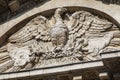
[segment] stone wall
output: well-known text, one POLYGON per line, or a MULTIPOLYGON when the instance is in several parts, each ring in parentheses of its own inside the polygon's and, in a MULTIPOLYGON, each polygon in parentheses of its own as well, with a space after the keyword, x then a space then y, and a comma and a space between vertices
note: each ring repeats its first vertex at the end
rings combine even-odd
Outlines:
POLYGON ((14 16, 15 16, 21 13, 22 12, 27 11, 27 10, 32 8, 41 3, 42 2, 44 1, 42 0, 1 0, 0 3, 0 10, 1 8, 0 15, 0 24, 8 20, 14 16))
POLYGON ((102 1, 103 3, 110 4, 118 4, 119 6, 120 2, 119 0, 99 0, 97 1, 102 1))

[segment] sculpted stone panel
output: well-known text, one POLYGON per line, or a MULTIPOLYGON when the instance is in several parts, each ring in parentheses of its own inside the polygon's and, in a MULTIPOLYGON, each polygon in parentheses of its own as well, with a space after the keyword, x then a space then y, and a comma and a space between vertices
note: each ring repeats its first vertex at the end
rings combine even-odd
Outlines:
POLYGON ((54 13, 53 16, 47 18, 44 16, 40 15, 34 18, 28 22, 25 26, 15 33, 8 38, 8 43, 4 46, 0 48, 0 53, 3 54, 7 52, 10 58, 14 61, 14 65, 6 71, 4 72, 10 72, 22 70, 38 68, 52 66, 60 65, 78 62, 88 61, 101 59, 100 54, 102 52, 110 51, 119 49, 120 47, 120 32, 117 26, 108 20, 104 18, 86 11, 79 11, 71 12, 66 10, 68 9, 64 8, 57 8, 54 13))

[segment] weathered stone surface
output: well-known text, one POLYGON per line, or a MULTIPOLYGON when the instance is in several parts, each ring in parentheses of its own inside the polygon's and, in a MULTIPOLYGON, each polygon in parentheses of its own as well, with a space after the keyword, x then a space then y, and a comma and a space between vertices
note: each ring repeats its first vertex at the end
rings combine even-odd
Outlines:
MULTIPOLYGON (((120 38, 119 23, 120 21, 118 16, 119 14, 119 9, 120 9, 118 5, 110 5, 102 4, 98 1, 90 0, 92 1, 84 0, 74 0, 74 2, 70 0, 61 2, 61 0, 53 0, 46 3, 40 7, 37 7, 27 12, 21 16, 15 19, 13 19, 0 26, 0 43, 4 43, 6 41, 5 45, 0 44, 0 67, 0 71, 1 73, 6 72, 9 74, 4 75, 0 74, 0 79, 6 79, 18 77, 22 77, 39 75, 56 73, 63 72, 76 71, 80 69, 80 71, 85 69, 84 73, 85 71, 86 73, 88 69, 100 68, 98 69, 105 69, 107 64, 106 61, 115 58, 119 58, 119 52, 115 54, 114 53, 110 54, 100 55, 101 52, 106 52, 118 50, 120 49, 120 38), (38 16, 34 15, 42 11, 47 10, 52 8, 56 8, 56 7, 59 9, 55 9, 47 11, 38 16), (39 70, 23 72, 10 74, 8 73, 10 72, 23 71, 29 70, 32 69, 37 69, 39 70), (91 64, 91 62, 85 63, 82 62, 92 61, 96 60, 94 61, 99 60, 96 64, 91 64), (74 6, 72 5, 83 6, 83 8, 81 7, 71 7, 63 8, 63 6, 74 6), (102 63, 101 58, 105 58, 103 59, 105 66, 102 63), (100 10, 108 14, 108 15, 105 14, 99 11, 100 10), (23 20, 24 20, 22 23, 18 23, 23 20), (27 19, 25 18, 30 17, 32 18, 27 19), (62 65, 66 65, 64 67, 60 66, 62 65), (33 16, 37 16, 34 19, 33 16), (85 8, 85 7, 89 7, 89 8, 85 8), (4 39, 8 39, 7 41, 4 39), (54 3, 54 6, 50 6, 53 5, 54 3), (16 25, 17 23, 17 26, 13 26, 16 25), (62 7, 60 8, 57 7, 62 7), (113 10, 110 9, 112 8, 113 10), (13 44, 11 45, 8 44, 13 44)), ((113 77, 117 78, 119 78, 119 76, 116 77, 115 72, 118 72, 119 68, 115 66, 119 64, 119 60, 114 60, 117 62, 111 61, 107 67, 109 68, 104 71, 111 69, 109 70, 113 72, 113 77), (115 70, 111 70, 114 66, 115 70)), ((100 78, 101 79, 109 79, 109 76, 106 76, 106 74, 101 74, 100 75, 99 70, 95 70, 98 71, 97 77, 96 79, 100 78)), ((90 76, 86 78, 88 78, 92 76, 87 75, 90 76)), ((57 79, 55 78, 53 77, 53 79, 57 79)), ((94 79, 95 77, 91 78, 94 79)))
POLYGON ((103 52, 116 49, 116 47, 117 46, 119 47, 120 45, 116 44, 112 43, 116 38, 119 39, 118 35, 119 33, 119 28, 113 23, 99 15, 95 15, 92 13, 84 10, 74 11, 70 11, 70 9, 65 8, 61 7, 57 9, 53 12, 55 13, 48 17, 41 15, 39 15, 34 18, 33 18, 27 23, 19 30, 8 38, 8 43, 0 48, 0 50, 4 55, 4 52, 7 52, 9 56, 14 62, 14 66, 21 68, 21 70, 26 70, 32 68, 38 68, 43 67, 54 66, 72 63, 79 62, 89 61, 93 60, 97 60, 101 59, 100 54, 102 52, 103 52), (115 28, 115 30, 112 29, 115 28), (114 45, 112 44, 117 45, 113 46, 114 45))

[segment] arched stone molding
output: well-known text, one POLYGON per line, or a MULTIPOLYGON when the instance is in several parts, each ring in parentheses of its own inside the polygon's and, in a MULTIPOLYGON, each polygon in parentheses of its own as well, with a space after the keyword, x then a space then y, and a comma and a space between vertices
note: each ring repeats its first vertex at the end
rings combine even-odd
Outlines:
MULTIPOLYGON (((56 8, 51 9, 47 10, 40 12, 42 11, 37 11, 37 8, 36 11, 38 12, 32 13, 34 12, 30 12, 33 14, 26 13, 29 15, 24 15, 26 14, 22 15, 25 17, 23 18, 22 18, 19 20, 14 20, 16 21, 12 20, 7 24, 8 23, 4 24, 3 25, 4 25, 2 29, 2 25, 1 25, 0 29, 1 27, 0 32, 0 46, 5 43, 7 38, 11 35, 17 31, 21 28, 28 22, 33 18, 39 15, 43 15, 44 16, 49 17, 54 14, 54 12, 56 8)), ((106 19, 107 19, 115 24, 119 27, 120 27, 120 25, 118 21, 108 14, 104 12, 93 8, 80 6, 66 6, 64 7, 68 9, 68 11, 70 11, 74 12, 80 10, 84 10, 92 13, 93 14, 100 16, 106 19)))

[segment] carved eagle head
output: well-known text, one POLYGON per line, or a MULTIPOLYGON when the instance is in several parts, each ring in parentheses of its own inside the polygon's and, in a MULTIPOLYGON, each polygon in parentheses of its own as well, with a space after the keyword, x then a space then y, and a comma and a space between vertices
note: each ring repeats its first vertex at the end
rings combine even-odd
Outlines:
POLYGON ((67 9, 62 7, 58 8, 55 12, 55 14, 61 14, 67 11, 67 9))

